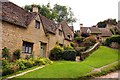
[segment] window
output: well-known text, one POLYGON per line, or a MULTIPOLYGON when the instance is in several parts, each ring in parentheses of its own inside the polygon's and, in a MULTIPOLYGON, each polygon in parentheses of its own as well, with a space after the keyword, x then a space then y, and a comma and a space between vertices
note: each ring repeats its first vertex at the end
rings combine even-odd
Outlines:
POLYGON ((59 29, 59 35, 62 36, 62 30, 59 29))
POLYGON ((35 28, 40 29, 40 21, 36 20, 35 21, 35 28))
POLYGON ((67 35, 68 39, 70 39, 70 34, 67 35))
POLYGON ((23 53, 32 53, 33 45, 33 43, 23 41, 22 50, 23 53))

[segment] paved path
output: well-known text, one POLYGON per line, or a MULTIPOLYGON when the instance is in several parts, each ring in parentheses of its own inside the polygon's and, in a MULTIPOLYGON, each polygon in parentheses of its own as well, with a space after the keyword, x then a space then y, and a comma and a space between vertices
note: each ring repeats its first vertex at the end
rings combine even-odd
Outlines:
POLYGON ((98 77, 96 78, 119 78, 120 80, 120 70, 118 70, 118 71, 110 73, 106 75, 98 77))
POLYGON ((2 80, 8 80, 15 77, 24 75, 24 74, 37 70, 42 68, 46 66, 43 66, 45 65, 38 67, 34 69, 23 72, 22 73, 11 76, 5 79, 2 80))

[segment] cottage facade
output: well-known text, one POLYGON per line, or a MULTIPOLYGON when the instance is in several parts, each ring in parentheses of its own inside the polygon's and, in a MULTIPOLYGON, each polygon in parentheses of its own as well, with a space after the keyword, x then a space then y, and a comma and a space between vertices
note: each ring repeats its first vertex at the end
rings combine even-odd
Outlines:
MULTIPOLYGON (((32 10, 35 12, 30 12, 26 11, 22 8, 18 6, 13 3, 9 2, 2 2, 2 34, 2 50, 5 46, 6 47, 11 50, 10 51, 11 53, 18 49, 22 50, 21 57, 25 58, 27 56, 31 55, 33 52, 34 57, 48 57, 49 55, 50 50, 56 45, 56 41, 57 43, 58 41, 59 45, 63 46, 69 43, 70 45, 70 41, 67 43, 64 42, 65 38, 64 33, 65 32, 62 27, 62 26, 57 24, 43 16, 38 13, 37 14, 38 10, 36 7, 32 10)), ((73 36, 73 33, 72 34, 73 36)), ((72 38, 71 39, 72 41, 72 38)))

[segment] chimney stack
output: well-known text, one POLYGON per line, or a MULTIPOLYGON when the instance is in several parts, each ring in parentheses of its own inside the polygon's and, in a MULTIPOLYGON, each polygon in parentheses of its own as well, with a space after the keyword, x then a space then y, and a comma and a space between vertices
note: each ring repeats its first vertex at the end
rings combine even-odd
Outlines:
POLYGON ((83 27, 83 24, 81 22, 80 27, 83 27))
POLYGON ((36 5, 32 5, 32 12, 34 12, 38 13, 39 11, 38 10, 38 6, 36 5))
POLYGON ((80 25, 80 31, 82 26, 83 28, 83 26, 82 22, 80 25))

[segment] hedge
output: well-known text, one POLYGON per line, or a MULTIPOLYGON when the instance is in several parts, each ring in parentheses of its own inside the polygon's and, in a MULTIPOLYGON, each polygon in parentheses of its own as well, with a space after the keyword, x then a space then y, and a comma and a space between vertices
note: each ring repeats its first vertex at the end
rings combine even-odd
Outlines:
POLYGON ((107 46, 111 46, 109 45, 113 42, 116 42, 120 44, 120 35, 114 35, 110 37, 105 40, 105 45, 107 46))

